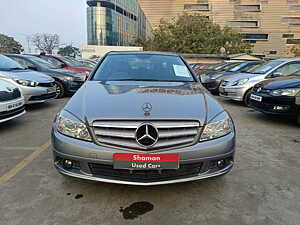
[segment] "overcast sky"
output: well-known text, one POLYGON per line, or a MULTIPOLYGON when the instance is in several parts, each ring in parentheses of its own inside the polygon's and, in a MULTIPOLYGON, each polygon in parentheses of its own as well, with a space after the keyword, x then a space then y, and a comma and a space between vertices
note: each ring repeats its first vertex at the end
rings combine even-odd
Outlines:
POLYGON ((60 36, 62 44, 68 44, 73 43, 74 46, 86 45, 86 0, 1 0, 0 21, 0 33, 2 33, 13 37, 20 42, 27 49, 26 35, 31 35, 37 33, 56 33, 60 36))

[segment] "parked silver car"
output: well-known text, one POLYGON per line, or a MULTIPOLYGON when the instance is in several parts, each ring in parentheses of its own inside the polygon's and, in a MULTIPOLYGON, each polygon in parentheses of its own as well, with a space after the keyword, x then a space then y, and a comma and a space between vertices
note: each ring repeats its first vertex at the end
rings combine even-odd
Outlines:
POLYGON ((25 114, 25 110, 24 105, 25 103, 24 98, 21 93, 18 87, 10 82, 0 78, 0 123, 16 118, 24 114, 25 114))
POLYGON ((287 76, 299 70, 300 70, 300 58, 287 58, 285 59, 279 59, 267 62, 263 64, 257 66, 245 73, 236 74, 232 77, 227 78, 221 82, 219 90, 220 96, 221 96, 227 99, 238 101, 243 101, 247 106, 249 103, 252 88, 258 83, 266 79, 271 79, 275 77, 287 76))
POLYGON ((55 80, 49 76, 38 72, 33 71, 23 68, 20 64, 9 58, 3 55, 0 55, 0 78, 4 79, 18 86, 22 93, 25 99, 25 104, 41 103, 47 100, 53 99, 57 96, 56 89, 55 80))
POLYGON ((223 175, 232 170, 235 150, 235 130, 231 117, 223 108, 203 87, 185 61, 179 55, 163 53, 131 52, 113 52, 106 55, 102 60, 99 67, 59 113, 56 118, 53 125, 52 138, 54 161, 55 166, 60 173, 71 176, 91 180, 115 183, 139 185, 155 185, 190 181, 223 175))

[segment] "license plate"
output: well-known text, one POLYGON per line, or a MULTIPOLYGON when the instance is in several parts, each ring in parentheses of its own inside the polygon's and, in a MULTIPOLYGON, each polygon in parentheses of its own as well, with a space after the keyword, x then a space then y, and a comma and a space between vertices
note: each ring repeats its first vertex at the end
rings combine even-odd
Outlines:
POLYGON ((256 96, 258 95, 251 94, 250 99, 260 102, 262 101, 262 97, 260 96, 256 96))
POLYGON ((51 87, 47 89, 47 93, 51 93, 56 92, 56 87, 51 87))
POLYGON ((22 106, 24 103, 25 102, 21 101, 19 102, 8 104, 6 106, 6 110, 9 111, 13 110, 22 106))
POLYGON ((178 154, 143 154, 123 153, 115 153, 113 156, 114 160, 114 164, 113 162, 114 169, 118 169, 139 170, 153 170, 174 169, 178 169, 179 167, 179 160, 180 158, 178 154))

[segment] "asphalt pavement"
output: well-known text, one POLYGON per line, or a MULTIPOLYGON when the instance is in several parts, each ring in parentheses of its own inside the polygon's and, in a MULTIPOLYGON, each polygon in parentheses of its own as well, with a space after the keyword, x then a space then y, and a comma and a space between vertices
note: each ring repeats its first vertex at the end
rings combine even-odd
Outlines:
POLYGON ((69 100, 66 98, 42 104, 27 107, 27 114, 20 118, 0 125, 0 225, 99 225, 146 224, 157 225, 164 224, 181 225, 185 224, 198 225, 300 225, 300 129, 293 119, 285 119, 273 117, 267 117, 260 113, 234 102, 219 100, 231 114, 236 124, 237 134, 236 164, 232 172, 223 177, 186 183, 149 187, 131 186, 101 183, 65 177, 57 173, 52 164, 52 157, 50 141, 50 133, 53 119, 58 110, 69 100))

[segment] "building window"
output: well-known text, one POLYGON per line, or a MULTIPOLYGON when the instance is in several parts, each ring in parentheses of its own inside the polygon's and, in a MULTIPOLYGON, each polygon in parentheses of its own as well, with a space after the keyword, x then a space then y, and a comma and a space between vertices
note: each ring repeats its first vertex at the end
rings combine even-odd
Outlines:
POLYGON ((253 42, 253 44, 257 42, 256 40, 244 40, 244 42, 251 43, 252 44, 253 42))
POLYGON ((276 52, 278 51, 272 50, 268 53, 270 54, 274 54, 273 55, 278 53, 276 52))
POLYGON ((230 21, 226 23, 227 26, 232 27, 248 28, 257 28, 259 24, 258 25, 258 21, 230 21))
POLYGON ((283 33, 282 38, 288 38, 293 39, 294 38, 294 34, 284 34, 283 33))
POLYGON ((209 8, 209 4, 185 4, 184 6, 184 10, 188 10, 199 11, 207 11, 211 10, 209 8))
POLYGON ((244 11, 247 12, 260 12, 261 10, 261 5, 237 5, 234 7, 238 10, 244 11))
POLYGON ((246 40, 268 40, 268 34, 258 34, 244 33, 243 35, 242 33, 242 38, 246 40))
POLYGON ((287 39, 287 44, 300 44, 300 39, 287 39))
POLYGON ((300 24, 300 17, 283 17, 281 21, 285 23, 289 23, 291 25, 296 24, 300 24))
POLYGON ((292 5, 288 8, 291 10, 296 10, 294 11, 300 10, 300 5, 292 5))

